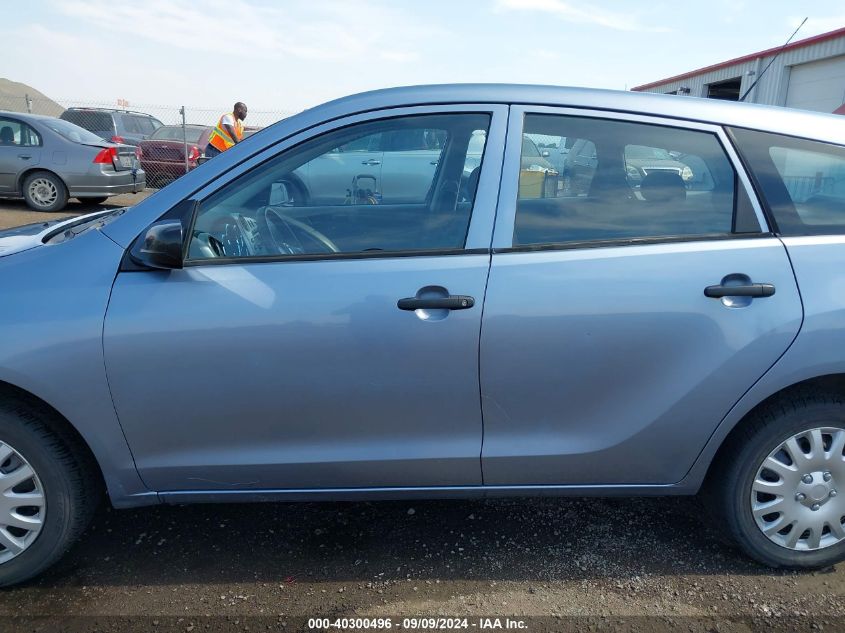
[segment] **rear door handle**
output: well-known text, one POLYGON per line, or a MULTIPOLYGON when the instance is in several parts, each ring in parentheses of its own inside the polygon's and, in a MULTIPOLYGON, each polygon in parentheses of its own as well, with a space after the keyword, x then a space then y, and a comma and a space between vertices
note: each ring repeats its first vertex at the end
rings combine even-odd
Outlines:
POLYGON ((736 297, 769 297, 775 294, 775 285, 766 283, 755 283, 744 285, 717 285, 709 286, 704 289, 704 295, 711 298, 736 297))
POLYGON ((374 159, 369 159, 361 162, 362 165, 375 166, 380 165, 381 161, 374 159))
POLYGON ((420 309, 436 309, 459 310, 468 309, 474 307, 474 297, 463 295, 450 295, 445 297, 422 298, 412 297, 400 299, 397 303, 397 307, 402 310, 412 311, 420 309))
POLYGON ((21 154, 19 154, 18 157, 24 160, 28 160, 31 159, 31 155, 21 154))

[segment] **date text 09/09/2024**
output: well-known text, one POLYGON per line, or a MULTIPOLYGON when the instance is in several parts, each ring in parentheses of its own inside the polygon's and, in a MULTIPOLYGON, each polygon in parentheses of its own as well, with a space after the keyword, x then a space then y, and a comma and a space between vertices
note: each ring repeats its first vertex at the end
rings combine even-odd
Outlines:
POLYGON ((405 618, 395 621, 391 618, 359 618, 309 618, 308 623, 308 630, 384 630, 388 629, 429 630, 475 629, 482 630, 524 630, 528 628, 524 620, 507 618, 489 617, 483 617, 478 619, 437 617, 405 618))

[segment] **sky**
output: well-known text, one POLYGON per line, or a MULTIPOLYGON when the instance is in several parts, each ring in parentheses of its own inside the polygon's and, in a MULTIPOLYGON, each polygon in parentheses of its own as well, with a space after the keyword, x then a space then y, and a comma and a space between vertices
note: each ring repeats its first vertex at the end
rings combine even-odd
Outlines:
POLYGON ((145 104, 183 104, 212 107, 242 100, 253 110, 292 112, 344 95, 377 88, 428 83, 483 82, 536 83, 624 89, 782 44, 805 16, 809 18, 796 40, 845 26, 845 4, 842 0, 784 1, 709 0, 705 2, 597 0, 207 0, 32 0, 24 5, 15 0, 0 0, 0 5, 14 6, 14 29, 5 29, 0 48, 0 77, 26 83, 58 101, 145 104))

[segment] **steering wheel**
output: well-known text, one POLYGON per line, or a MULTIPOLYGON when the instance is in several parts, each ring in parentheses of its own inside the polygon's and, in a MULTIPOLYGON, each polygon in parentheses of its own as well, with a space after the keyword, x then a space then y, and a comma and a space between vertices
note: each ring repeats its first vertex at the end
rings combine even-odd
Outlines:
POLYGON ((267 206, 263 212, 264 223, 273 245, 283 254, 306 254, 310 252, 303 246, 300 236, 304 236, 317 243, 325 253, 337 253, 341 250, 326 236, 312 227, 298 220, 292 218, 282 213, 275 207, 267 206))

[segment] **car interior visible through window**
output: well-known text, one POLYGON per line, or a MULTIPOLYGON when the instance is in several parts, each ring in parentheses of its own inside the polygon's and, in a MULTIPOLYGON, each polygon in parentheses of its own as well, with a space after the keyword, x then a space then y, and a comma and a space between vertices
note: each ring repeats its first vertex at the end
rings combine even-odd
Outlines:
POLYGON ((10 119, 0 118, 0 147, 5 146, 31 147, 41 145, 41 140, 37 133, 31 127, 16 120, 10 119))
POLYGON ((413 116, 380 120, 350 126, 320 136, 288 150, 227 185, 200 204, 191 232, 187 260, 207 260, 223 258, 263 257, 444 250, 462 249, 466 238, 490 116, 464 113, 413 116))
MULTIPOLYGON (((735 208, 750 209, 748 204, 736 205, 736 197, 747 203, 747 194, 736 185, 737 175, 717 137, 712 133, 631 122, 544 114, 526 116, 513 246, 680 236, 730 235, 736 232, 735 208), (551 148, 536 159, 536 145, 532 139, 540 139, 551 148), (532 162, 547 161, 544 165, 526 164, 532 162)), ((750 230, 745 222, 744 232, 759 231, 759 224, 752 218, 750 230)))

